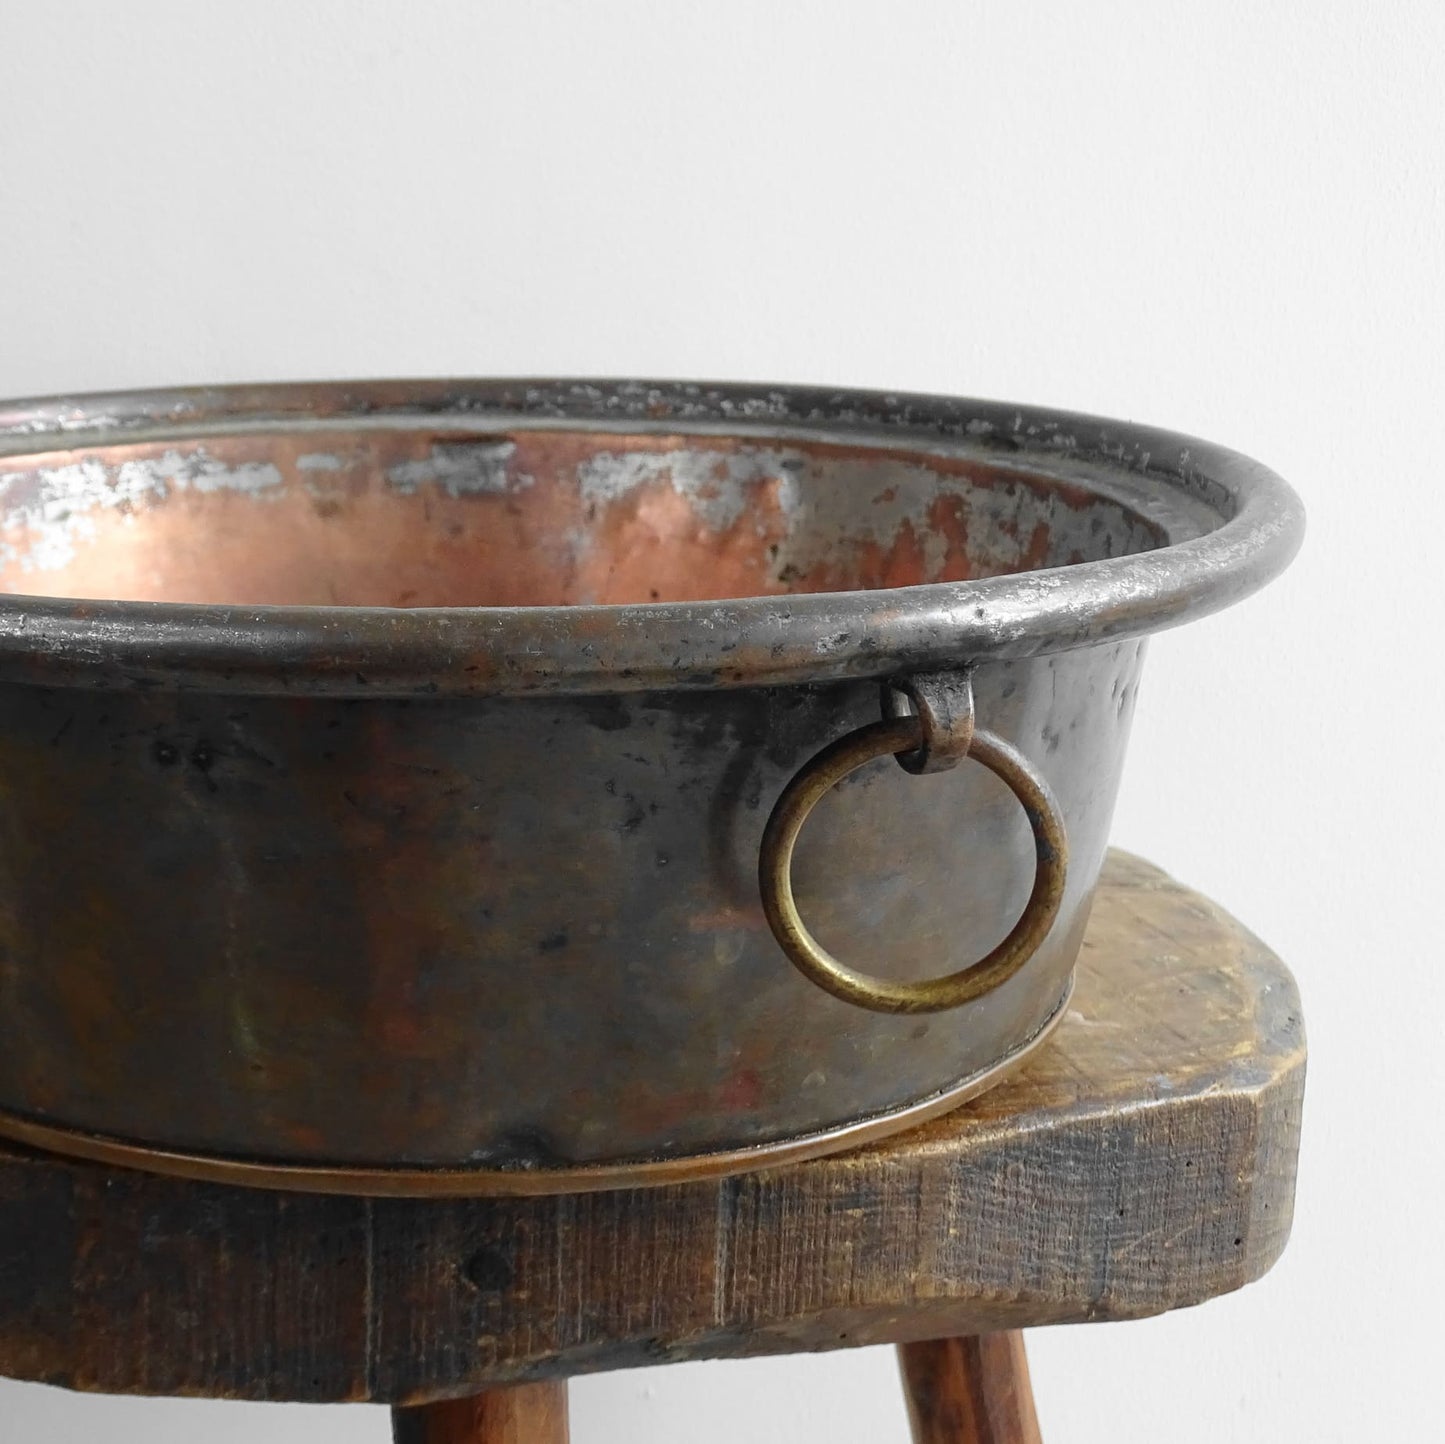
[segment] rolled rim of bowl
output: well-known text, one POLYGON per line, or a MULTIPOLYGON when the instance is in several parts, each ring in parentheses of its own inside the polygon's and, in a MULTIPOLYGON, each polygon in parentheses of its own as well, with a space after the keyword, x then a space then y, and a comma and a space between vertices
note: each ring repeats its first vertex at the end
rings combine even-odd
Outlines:
POLYGON ((797 684, 873 678, 1060 651, 1145 635, 1221 609, 1264 585, 1287 565, 1303 540, 1304 510, 1292 489, 1270 469, 1226 447, 1152 427, 1037 407, 961 398, 818 387, 583 379, 435 380, 249 385, 95 394, 0 403, 0 457, 14 457, 102 445, 325 427, 546 428, 740 437, 762 441, 829 440, 985 460, 1030 476, 1066 478, 1130 492, 1137 502, 1163 487, 1207 519, 1202 533, 1145 552, 987 578, 871 590, 636 604, 485 607, 239 606, 0 595, 0 681, 70 686, 343 696, 573 694, 797 684))

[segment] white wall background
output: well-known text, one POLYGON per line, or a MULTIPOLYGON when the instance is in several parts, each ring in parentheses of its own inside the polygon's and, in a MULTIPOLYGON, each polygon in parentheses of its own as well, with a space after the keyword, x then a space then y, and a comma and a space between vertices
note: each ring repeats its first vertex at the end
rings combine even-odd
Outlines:
MULTIPOLYGON (((1295 1237, 1278 1269, 1246 1292, 1157 1322, 1040 1332, 1031 1343, 1044 1433, 1058 1441, 1423 1439, 1438 1402, 1438 1349, 1428 1341, 1445 1280, 1439 1220, 1442 605, 1438 580, 1445 525, 1438 442, 1445 391, 1445 8, 1438 0, 987 5, 930 3, 466 3, 462 0, 252 0, 228 3, 0 1, 0 396, 181 382, 413 373, 576 373, 815 381, 1003 396, 1147 420, 1223 441, 1271 463, 1299 486, 1312 513, 1306 552, 1286 579, 1237 611, 1158 640, 1150 660, 1115 837, 1220 899, 1284 953, 1302 984, 1313 1055, 1295 1237)), ((906 1438, 889 1352, 685 1367, 578 1381, 572 1394, 578 1444, 730 1440, 879 1444, 906 1438)), ((0 1441, 380 1441, 385 1411, 94 1399, 0 1382, 0 1441)))

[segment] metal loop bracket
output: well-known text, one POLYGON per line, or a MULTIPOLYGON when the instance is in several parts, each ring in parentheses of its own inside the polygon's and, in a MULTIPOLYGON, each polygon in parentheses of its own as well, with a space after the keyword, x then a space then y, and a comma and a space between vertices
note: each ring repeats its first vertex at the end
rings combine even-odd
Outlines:
POLYGON ((881 686, 881 704, 884 718, 915 717, 918 723, 919 746, 896 754, 895 760, 909 774, 920 775, 950 770, 968 755, 974 730, 974 702, 969 671, 917 675, 888 681, 881 686), (909 711, 903 708, 904 699, 909 705, 909 711))
POLYGON ((812 982, 841 999, 871 1011, 900 1014, 935 1012, 956 1008, 994 990, 1021 969, 1045 939, 1062 902, 1067 865, 1066 833, 1060 809, 1046 782, 1015 747, 994 734, 973 727, 970 694, 965 754, 988 768, 1008 786, 1025 810, 1035 842, 1035 876, 1028 902, 1007 936, 981 959, 953 973, 916 983, 893 982, 851 969, 834 958, 809 932, 798 910, 792 889, 791 868, 794 847, 804 822, 818 801, 846 776, 877 757, 915 755, 920 763, 913 771, 941 770, 928 744, 922 715, 889 716, 851 732, 819 752, 798 771, 778 798, 764 831, 759 858, 759 881, 764 912, 776 940, 790 961, 812 982))

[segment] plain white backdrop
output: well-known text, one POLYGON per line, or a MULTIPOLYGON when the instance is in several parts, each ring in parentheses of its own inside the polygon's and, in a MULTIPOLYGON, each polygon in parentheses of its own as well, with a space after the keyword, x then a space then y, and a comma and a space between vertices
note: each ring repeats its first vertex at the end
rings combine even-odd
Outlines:
MULTIPOLYGON (((1138 419, 1210 437, 1261 458, 1297 484, 1311 513, 1305 552, 1285 579, 1239 609, 1154 642, 1114 837, 1214 895, 1284 954, 1302 987, 1312 1050, 1295 1236, 1275 1272, 1243 1293, 1158 1321, 1038 1332, 1030 1340, 1044 1435, 1059 1442, 1422 1439, 1439 1403, 1435 1317, 1445 1280, 1440 1201, 1442 761, 1441 436, 1445 365, 1445 4, 1421 3, 1033 3, 511 3, 345 0, 80 3, 0 0, 0 396, 185 382, 405 374, 622 374, 858 384, 1018 399, 1138 419)), ((811 1358, 657 1369, 576 1382, 572 1402, 578 1443, 902 1444, 907 1430, 887 1350, 811 1358)), ((0 1442, 382 1443, 384 1410, 113 1400, 0 1382, 0 1442)))

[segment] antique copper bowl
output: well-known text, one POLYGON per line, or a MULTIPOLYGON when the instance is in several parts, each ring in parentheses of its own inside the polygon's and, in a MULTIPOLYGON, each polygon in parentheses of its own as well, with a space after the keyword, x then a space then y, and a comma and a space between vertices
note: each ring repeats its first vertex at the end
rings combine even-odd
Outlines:
POLYGON ((943 398, 670 383, 430 381, 225 388, 26 402, 0 407, 0 928, 0 1132, 46 1147, 197 1176, 371 1193, 545 1191, 675 1180, 825 1151, 955 1104, 1025 1055, 1061 1015, 1107 836, 1146 634, 1230 603, 1282 569, 1299 543, 1303 515, 1282 481, 1237 453, 1167 433, 1067 414, 943 398))

